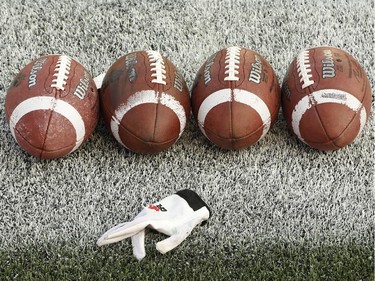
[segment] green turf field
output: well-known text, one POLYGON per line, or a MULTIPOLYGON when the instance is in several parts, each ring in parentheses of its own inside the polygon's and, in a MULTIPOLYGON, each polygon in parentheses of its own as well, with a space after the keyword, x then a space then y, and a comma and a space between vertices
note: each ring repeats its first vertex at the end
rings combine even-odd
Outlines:
POLYGON ((162 256, 155 250, 150 247, 147 248, 149 256, 140 263, 129 255, 129 247, 118 246, 101 249, 89 247, 85 248, 51 245, 46 245, 13 252, 0 252, 1 273, 6 277, 2 280, 146 280, 289 280, 374 280, 373 261, 373 251, 371 247, 364 245, 353 244, 313 247, 305 245, 277 244, 279 245, 259 245, 245 249, 234 248, 223 251, 219 249, 215 250, 206 247, 195 249, 186 247, 182 250, 176 250, 177 254, 167 254, 162 256))

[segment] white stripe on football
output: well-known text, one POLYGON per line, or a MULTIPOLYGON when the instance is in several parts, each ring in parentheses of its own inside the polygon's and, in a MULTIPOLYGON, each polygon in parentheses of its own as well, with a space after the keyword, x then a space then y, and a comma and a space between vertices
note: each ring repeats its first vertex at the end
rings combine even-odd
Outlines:
POLYGON ((300 129, 300 123, 303 116, 313 105, 316 105, 328 103, 340 104, 345 106, 355 112, 360 111, 360 128, 357 135, 358 136, 361 132, 366 122, 367 118, 367 114, 365 109, 360 101, 355 97, 349 93, 341 90, 333 89, 325 89, 316 91, 302 98, 296 105, 292 113, 292 127, 294 132, 301 141, 305 142, 305 141, 301 134, 300 129))
POLYGON ((254 94, 248 91, 240 89, 232 89, 227 88, 215 92, 209 95, 202 103, 199 109, 198 114, 198 123, 203 133, 207 136, 204 127, 206 117, 211 110, 216 106, 226 102, 231 102, 235 101, 246 105, 250 107, 256 111, 259 115, 264 125, 262 133, 260 139, 264 137, 270 128, 271 122, 271 114, 267 106, 261 98, 254 94))
POLYGON ((10 117, 9 123, 11 132, 15 139, 16 139, 15 129, 19 121, 27 114, 34 111, 43 110, 47 110, 55 112, 60 114, 66 118, 71 124, 74 128, 76 133, 76 143, 74 148, 70 152, 74 151, 76 149, 80 146, 83 141, 85 134, 85 125, 83 121, 82 117, 78 111, 71 105, 61 100, 57 99, 53 97, 41 96, 37 96, 25 100, 15 107, 10 117))
POLYGON ((159 97, 158 93, 153 90, 145 90, 136 93, 129 97, 126 103, 122 104, 115 110, 114 114, 111 119, 111 125, 110 123, 111 130, 116 140, 126 147, 121 138, 119 134, 119 128, 121 121, 128 112, 135 107, 144 104, 150 103, 155 104, 159 103, 167 107, 173 111, 176 115, 179 121, 180 125, 180 130, 179 137, 183 132, 186 125, 186 116, 185 111, 182 105, 172 96, 168 94, 163 92, 159 97))

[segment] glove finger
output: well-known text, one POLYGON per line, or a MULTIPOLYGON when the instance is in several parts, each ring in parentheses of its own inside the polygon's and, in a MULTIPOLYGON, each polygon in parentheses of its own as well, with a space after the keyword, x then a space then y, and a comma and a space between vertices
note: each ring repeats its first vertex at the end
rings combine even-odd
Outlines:
POLYGON ((111 239, 121 237, 121 239, 124 239, 129 237, 140 231, 145 228, 152 222, 148 221, 139 221, 135 220, 127 223, 123 223, 116 226, 107 231, 103 236, 105 236, 109 239, 111 239))
POLYGON ((114 243, 127 238, 137 233, 141 230, 142 230, 142 225, 138 225, 138 227, 134 227, 134 223, 132 222, 125 222, 127 223, 122 223, 117 225, 113 227, 107 231, 98 239, 97 244, 99 246, 114 243))
POLYGON ((145 248, 145 230, 143 230, 132 236, 131 237, 133 250, 133 254, 139 261, 143 259, 146 255, 145 248))
POLYGON ((200 223, 201 219, 197 218, 185 224, 174 234, 168 238, 157 243, 156 245, 156 249, 163 254, 164 254, 173 249, 183 242, 191 232, 196 225, 200 223))
POLYGON ((156 244, 156 248, 160 253, 164 254, 173 249, 183 242, 190 233, 191 232, 179 232, 175 234, 174 234, 168 238, 159 242, 156 244))
POLYGON ((209 216, 209 212, 207 208, 201 208, 200 210, 196 212, 195 216, 188 221, 179 228, 176 233, 172 235, 168 238, 164 240, 157 243, 156 246, 157 250, 163 254, 173 249, 183 242, 195 227, 203 221, 207 220, 209 216))
POLYGON ((120 236, 113 238, 108 238, 108 236, 104 235, 101 236, 97 241, 97 245, 100 246, 101 246, 113 243, 118 242, 122 240, 132 236, 136 234, 138 232, 133 232, 135 233, 131 233, 125 237, 124 236, 120 236))

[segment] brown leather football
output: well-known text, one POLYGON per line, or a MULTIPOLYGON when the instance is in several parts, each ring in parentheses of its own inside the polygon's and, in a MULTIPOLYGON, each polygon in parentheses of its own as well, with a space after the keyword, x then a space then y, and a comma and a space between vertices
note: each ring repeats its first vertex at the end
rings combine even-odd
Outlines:
POLYGON ((344 51, 333 47, 317 47, 303 51, 294 59, 289 68, 283 83, 282 92, 282 106, 283 114, 290 129, 301 141, 316 149, 323 150, 335 150, 343 147, 353 142, 362 130, 369 116, 371 107, 371 91, 368 78, 362 67, 351 55, 344 51))
POLYGON ((92 133, 98 121, 99 109, 98 95, 96 87, 90 74, 80 63, 65 55, 47 55, 34 60, 22 69, 15 78, 8 90, 5 102, 6 117, 12 134, 21 147, 30 154, 38 158, 49 159, 63 157, 78 148, 92 133))
POLYGON ((100 93, 101 107, 105 123, 119 143, 133 152, 144 154, 152 154, 160 152, 169 148, 179 139, 185 128, 190 112, 190 104, 188 88, 181 74, 169 60, 155 51, 138 51, 126 55, 118 59, 109 69, 105 75, 100 93))
POLYGON ((258 53, 249 49, 236 47, 230 47, 213 54, 201 67, 196 77, 192 91, 192 112, 203 134, 212 142, 220 147, 228 149, 239 149, 247 147, 255 143, 265 136, 277 118, 280 106, 280 89, 277 77, 268 61, 258 53))

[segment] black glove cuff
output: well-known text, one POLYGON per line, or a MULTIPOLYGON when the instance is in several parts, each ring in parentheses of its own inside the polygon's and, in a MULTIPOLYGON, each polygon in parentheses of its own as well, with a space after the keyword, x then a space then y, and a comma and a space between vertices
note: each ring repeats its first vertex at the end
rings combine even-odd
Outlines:
POLYGON ((207 205, 200 197, 197 193, 193 191, 188 189, 184 189, 177 192, 175 193, 179 196, 183 198, 194 211, 196 211, 202 208, 202 207, 206 207, 208 209, 209 213, 209 217, 211 217, 211 211, 209 207, 207 205))

